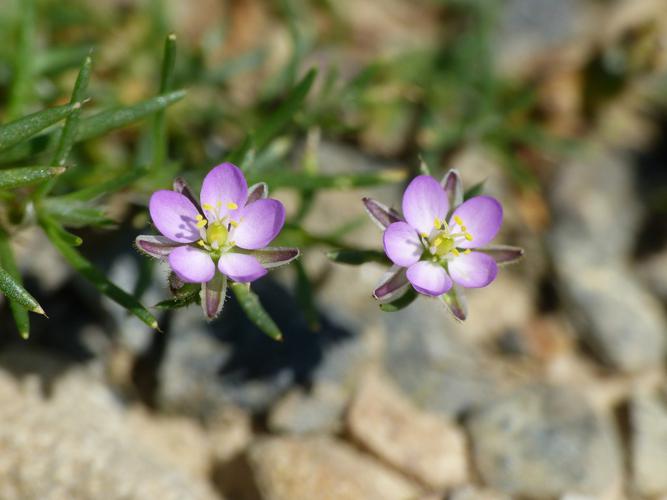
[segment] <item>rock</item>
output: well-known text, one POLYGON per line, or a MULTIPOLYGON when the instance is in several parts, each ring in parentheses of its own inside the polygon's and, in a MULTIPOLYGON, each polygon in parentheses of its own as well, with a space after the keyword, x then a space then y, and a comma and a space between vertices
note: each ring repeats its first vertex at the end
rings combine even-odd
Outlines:
POLYGON ((493 488, 514 496, 537 498, 551 498, 569 492, 588 494, 600 494, 621 482, 622 476, 618 445, 610 423, 591 409, 589 404, 577 392, 554 386, 534 385, 525 387, 488 403, 473 414, 467 423, 472 441, 475 463, 484 482, 493 488))
POLYGON ((589 151, 584 158, 564 167, 555 187, 551 202, 554 210, 554 225, 549 237, 549 249, 552 255, 560 287, 566 300, 567 310, 578 327, 579 332, 601 358, 620 370, 633 371, 656 366, 662 363, 665 351, 665 320, 659 304, 645 289, 624 262, 632 250, 637 233, 640 214, 630 176, 631 166, 627 153, 598 148, 589 151))
POLYGON ((399 313, 386 313, 381 316, 386 332, 386 352, 384 360, 384 369, 405 394, 420 408, 456 417, 489 398, 500 389, 497 374, 494 370, 492 362, 475 345, 468 342, 460 335, 449 328, 446 307, 435 300, 421 298, 399 313))
POLYGON ((375 455, 407 475, 415 478, 430 489, 441 490, 461 484, 467 478, 467 462, 465 437, 460 429, 443 417, 420 411, 391 385, 381 374, 369 373, 360 385, 352 402, 347 415, 347 427, 352 438, 375 455))
POLYGON ((181 422, 167 432, 162 424, 152 427, 146 413, 127 420, 123 408, 108 390, 96 380, 95 374, 83 369, 71 369, 52 384, 51 395, 46 398, 34 375, 28 375, 20 386, 5 370, 0 370, 0 418, 4 424, 0 427, 0 499, 35 500, 51 499, 86 500, 99 498, 125 500, 149 498, 207 500, 218 498, 201 475, 202 457, 206 455, 205 439, 191 425, 181 422), (174 445, 180 448, 176 455, 174 445))
POLYGON ((251 441, 253 436, 251 419, 249 414, 239 408, 230 406, 225 408, 222 412, 209 419, 206 426, 208 440, 214 459, 218 462, 223 463, 240 454, 247 446, 251 441))
POLYGON ((667 394, 663 393, 638 393, 633 396, 631 403, 631 457, 633 476, 633 484, 638 494, 644 497, 650 497, 667 494, 667 477, 665 473, 665 465, 667 461, 667 394))
POLYGON ((448 498, 450 500, 512 500, 509 496, 487 489, 479 488, 475 486, 465 486, 452 492, 448 498))
POLYGON ((318 383, 309 390, 298 388, 292 390, 273 407, 269 416, 268 425, 273 432, 299 434, 321 432, 335 433, 340 430, 342 413, 349 399, 349 391, 334 384, 324 383, 318 383))
POLYGON ((402 500, 415 497, 419 494, 419 489, 410 482, 347 445, 334 439, 321 437, 311 438, 290 437, 288 438, 268 438, 255 442, 249 449, 248 458, 261 498, 269 500, 311 500, 315 498, 322 500, 402 500))
POLYGON ((320 331, 313 333, 308 327, 299 306, 283 287, 270 279, 257 281, 253 287, 268 312, 286 335, 282 343, 273 341, 251 324, 234 300, 227 300, 221 319, 211 323, 205 323, 197 306, 176 312, 171 327, 171 334, 159 371, 159 383, 156 400, 160 408, 204 418, 215 415, 231 404, 253 412, 265 412, 294 385, 313 386, 323 381, 343 388, 349 394, 360 370, 366 363, 372 344, 366 336, 354 333, 322 314, 320 331))
POLYGON ((597 13, 593 8, 594 3, 586 0, 562 0, 555 2, 548 0, 511 0, 504 3, 500 12, 500 20, 493 45, 496 60, 502 73, 516 78, 517 74, 527 76, 540 65, 548 61, 552 70, 555 65, 562 66, 581 63, 592 48, 594 32, 590 29, 597 13))

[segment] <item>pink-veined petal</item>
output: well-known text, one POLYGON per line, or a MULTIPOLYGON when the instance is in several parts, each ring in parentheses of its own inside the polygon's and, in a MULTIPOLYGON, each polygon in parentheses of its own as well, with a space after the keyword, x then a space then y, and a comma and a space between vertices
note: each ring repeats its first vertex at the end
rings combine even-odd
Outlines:
POLYGON ((199 230, 196 226, 197 222, 196 217, 199 213, 197 209, 187 197, 174 191, 165 190, 161 190, 154 193, 151 197, 149 203, 149 210, 153 223, 162 234, 171 240, 182 243, 190 243, 200 239, 200 234, 199 230))
POLYGON ((472 239, 468 240, 462 237, 456 239, 456 246, 463 248, 476 248, 487 244, 496 236, 501 227, 503 216, 503 210, 501 204, 495 199, 489 196, 476 196, 466 201, 462 204, 454 211, 450 220, 451 230, 452 233, 458 233, 462 231, 456 217, 460 218, 468 233, 471 235, 472 239))
POLYGON ((237 253, 226 253, 221 256, 218 263, 219 270, 234 281, 239 282, 251 282, 264 276, 268 271, 261 264, 255 256, 237 253))
POLYGON ((406 267, 411 265, 418 261, 423 251, 423 247, 417 231, 406 222, 395 222, 387 227, 383 235, 383 241, 385 253, 394 264, 406 267))
POLYGON ((462 254, 452 259, 449 263, 448 267, 449 273, 453 281, 462 286, 468 288, 479 288, 484 287, 491 283, 496 277, 498 270, 497 264, 491 256, 478 252, 474 251, 468 254, 462 254))
POLYGON ((236 213, 245 205, 248 194, 247 182, 241 170, 231 163, 223 163, 210 171, 203 180, 200 196, 200 202, 207 218, 210 222, 228 215, 236 219, 236 213))
POLYGON ((430 234, 433 229, 436 218, 445 222, 449 207, 449 205, 446 194, 442 186, 432 177, 425 175, 420 175, 413 180, 408 186, 404 194, 402 202, 403 215, 406 221, 421 233, 430 234))
POLYGON ((408 268, 406 276, 417 292, 431 296, 439 296, 447 292, 452 286, 452 280, 442 266, 436 263, 428 261, 421 261, 412 265, 408 268))
POLYGON ((238 225, 232 232, 230 236, 234 242, 236 246, 245 249, 259 249, 268 245, 278 234, 284 225, 285 219, 285 209, 280 201, 273 199, 260 199, 246 206, 239 212, 238 225))
POLYGON ((191 246, 182 246, 175 249, 169 254, 168 261, 172 269, 179 279, 184 282, 195 283, 201 283, 210 281, 213 277, 215 273, 215 266, 209 254, 204 251, 191 246))

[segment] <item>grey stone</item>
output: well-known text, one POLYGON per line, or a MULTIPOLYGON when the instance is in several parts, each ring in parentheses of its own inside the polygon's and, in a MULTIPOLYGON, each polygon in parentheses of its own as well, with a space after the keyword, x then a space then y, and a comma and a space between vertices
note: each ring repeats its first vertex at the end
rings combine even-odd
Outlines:
POLYGON ((633 484, 637 492, 644 497, 651 497, 667 493, 667 476, 665 472, 665 464, 667 464, 667 395, 664 390, 662 393, 652 393, 646 392, 634 394, 631 403, 631 443, 632 441, 631 454, 633 477, 633 484))
POLYGON ((517 72, 524 74, 546 59, 552 63, 580 61, 591 46, 592 38, 591 22, 595 13, 593 9, 594 3, 587 0, 509 0, 502 3, 502 8, 497 8, 500 17, 493 45, 495 58, 502 72, 516 76, 517 72))
POLYGON ((382 318, 386 332, 386 350, 384 364, 386 372, 412 401, 422 408, 455 417, 486 400, 499 389, 494 370, 486 357, 474 344, 469 343, 449 328, 444 305, 432 300, 421 298, 399 313, 385 313, 382 318))
MULTIPOLYGON (((294 386, 313 387, 320 383, 332 384, 350 394, 357 374, 368 358, 370 346, 364 336, 343 328, 323 315, 321 319, 321 330, 316 333, 309 330, 299 308, 284 288, 269 280, 262 280, 254 284, 253 288, 269 313, 283 330, 284 340, 279 343, 270 339, 251 324, 234 300, 227 300, 220 319, 211 323, 205 323, 196 305, 175 313, 170 329, 171 333, 159 370, 159 383, 157 393, 157 403, 161 408, 206 417, 215 414, 231 403, 254 412, 264 412, 294 386)), ((338 411, 342 411, 346 400, 340 400, 338 411)))
POLYGON ((658 302, 645 289, 634 273, 627 268, 625 262, 634 245, 641 215, 632 186, 631 163, 627 153, 597 147, 584 154, 583 158, 563 167, 560 177, 556 181, 551 201, 554 214, 554 223, 549 238, 549 249, 552 255, 560 287, 566 300, 567 309, 583 337, 600 357, 620 370, 634 371, 661 364, 665 353, 665 319, 658 302))
MULTIPOLYGON (((61 368, 58 380, 51 377, 51 368, 42 374, 42 363, 31 366, 32 373, 23 372, 20 383, 5 370, 0 370, 0 420, 0 498, 11 500, 91 500, 95 499, 126 500, 153 498, 180 500, 212 500, 217 497, 203 477, 198 475, 206 449, 206 441, 193 424, 185 422, 155 423, 143 412, 129 418, 126 410, 100 381, 98 371, 78 368, 61 368), (47 378, 51 383, 50 395, 46 397, 37 376, 47 378), (170 452, 174 446, 183 448, 176 454, 170 452)), ((42 356, 43 365, 52 365, 54 359, 42 356)))
POLYGON ((472 415, 467 424, 472 441, 475 464, 484 482, 493 488, 512 495, 534 498, 550 498, 566 493, 600 494, 622 478, 618 444, 610 422, 593 411, 588 403, 575 391, 553 386, 535 385, 525 387, 488 403, 472 415))
POLYGON ((298 388, 292 390, 273 406, 268 421, 268 425, 272 432, 298 434, 325 432, 334 433, 340 431, 343 412, 350 396, 350 392, 342 388, 338 384, 318 383, 309 390, 298 388))

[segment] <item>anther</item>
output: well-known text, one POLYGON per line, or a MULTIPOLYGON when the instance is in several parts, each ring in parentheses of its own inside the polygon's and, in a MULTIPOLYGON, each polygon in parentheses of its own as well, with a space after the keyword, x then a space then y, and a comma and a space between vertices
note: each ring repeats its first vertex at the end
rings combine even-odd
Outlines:
POLYGON ((235 210, 238 209, 238 205, 237 204, 233 202, 229 202, 227 205, 227 208, 231 210, 235 210))
POLYGON ((439 229, 442 227, 442 223, 440 219, 437 217, 435 217, 434 222, 434 227, 435 229, 439 229))
POLYGON ((465 251, 464 249, 464 254, 468 255, 469 254, 473 251, 470 249, 466 249, 465 251))
POLYGON ((207 203, 204 203, 201 207, 208 211, 214 211, 214 207, 211 205, 207 203))
POLYGON ((471 234, 466 232, 464 236, 467 241, 472 241, 473 239, 473 238, 471 234))
POLYGON ((199 220, 196 224, 196 227, 201 229, 202 228, 205 226, 206 226, 207 222, 205 219, 201 219, 203 220, 199 220))
POLYGON ((451 253, 455 255, 456 257, 460 256, 460 252, 455 248, 454 247, 451 251, 451 253))
POLYGON ((460 216, 456 215, 453 217, 455 221, 459 226, 463 226, 463 222, 460 216))

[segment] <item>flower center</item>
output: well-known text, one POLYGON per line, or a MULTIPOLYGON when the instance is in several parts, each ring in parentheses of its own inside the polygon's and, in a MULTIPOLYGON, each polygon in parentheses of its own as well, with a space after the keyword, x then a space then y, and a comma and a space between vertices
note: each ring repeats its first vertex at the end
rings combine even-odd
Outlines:
POLYGON ((215 222, 208 225, 206 232, 206 238, 208 243, 211 244, 216 243, 219 248, 223 247, 227 241, 229 232, 226 226, 218 222, 215 222))
MULTIPOLYGON (((436 217, 434 221, 434 227, 435 231, 430 236, 422 234, 424 244, 428 251, 433 257, 434 260, 439 261, 445 260, 450 253, 454 256, 459 256, 461 252, 456 246, 456 239, 461 237, 472 242, 472 235, 468 232, 466 227, 459 216, 454 216, 454 220, 459 226, 460 232, 453 234, 452 229, 446 221, 443 221, 436 217)), ((470 253, 469 248, 463 253, 470 253)))

